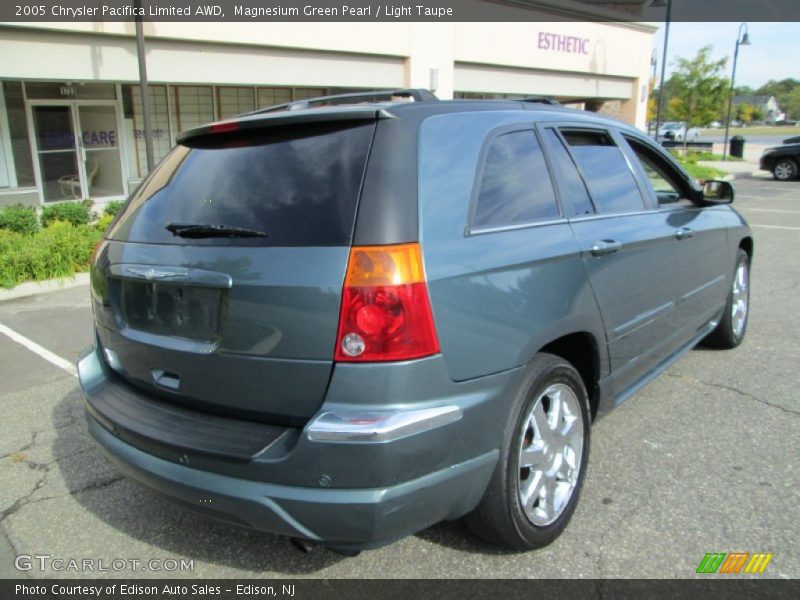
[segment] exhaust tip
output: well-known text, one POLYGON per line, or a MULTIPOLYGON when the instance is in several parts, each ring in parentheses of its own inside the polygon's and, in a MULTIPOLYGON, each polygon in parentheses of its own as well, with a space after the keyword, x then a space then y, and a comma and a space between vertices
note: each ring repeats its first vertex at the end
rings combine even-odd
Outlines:
POLYGON ((290 538, 290 542, 296 549, 305 554, 310 553, 316 546, 314 543, 308 540, 296 538, 290 538))

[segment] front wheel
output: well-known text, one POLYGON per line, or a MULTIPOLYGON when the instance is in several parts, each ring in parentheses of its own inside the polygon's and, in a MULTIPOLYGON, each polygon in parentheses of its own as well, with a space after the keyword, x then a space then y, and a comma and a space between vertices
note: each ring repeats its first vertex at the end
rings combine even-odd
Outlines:
POLYGON ((500 460, 484 497, 476 510, 467 517, 467 524, 472 532, 489 542, 515 550, 527 550, 542 547, 552 542, 565 528, 575 509, 585 474, 589 450, 590 418, 587 393, 581 377, 572 365, 559 357, 543 353, 536 356, 530 368, 527 380, 515 402, 502 446, 500 460))
POLYGON ((787 158, 781 159, 773 166, 772 172, 775 179, 781 181, 789 181, 795 179, 798 173, 798 168, 796 163, 790 159, 787 158))
POLYGON ((749 314, 749 301, 750 285, 749 281, 750 263, 748 254, 743 250, 739 248, 737 256, 736 266, 731 286, 729 290, 723 314, 721 319, 717 326, 705 340, 706 344, 716 348, 731 349, 737 347, 743 340, 747 326, 749 314))

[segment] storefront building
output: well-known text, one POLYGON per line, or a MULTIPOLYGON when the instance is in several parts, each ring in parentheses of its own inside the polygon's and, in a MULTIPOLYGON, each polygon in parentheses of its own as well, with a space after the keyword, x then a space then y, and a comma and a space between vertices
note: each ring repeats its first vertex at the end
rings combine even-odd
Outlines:
MULTIPOLYGON (((345 91, 413 87, 432 88, 441 99, 515 97, 538 94, 613 115, 644 129, 652 41, 655 25, 636 22, 583 22, 470 23, 144 23, 155 157, 158 162, 173 147, 177 133, 193 126, 286 101, 345 91)), ((126 197, 146 174, 141 100, 133 23, 0 24, 0 205, 20 203, 34 205, 89 197, 97 204, 126 197)))

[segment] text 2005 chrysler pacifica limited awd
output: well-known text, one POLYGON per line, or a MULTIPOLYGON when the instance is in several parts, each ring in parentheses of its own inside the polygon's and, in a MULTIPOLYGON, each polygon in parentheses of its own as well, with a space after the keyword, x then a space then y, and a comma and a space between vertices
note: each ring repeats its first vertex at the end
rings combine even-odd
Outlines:
POLYGON ((698 186, 668 154, 637 130, 612 120, 538 101, 439 101, 422 90, 403 90, 388 98, 329 98, 269 109, 184 132, 175 148, 133 194, 96 249, 90 273, 97 342, 78 361, 90 433, 121 472, 176 501, 225 522, 314 542, 345 553, 382 545, 446 519, 462 518, 482 538, 515 550, 544 546, 560 535, 573 513, 587 469, 591 422, 633 394, 701 340, 726 349, 740 344, 747 325, 752 238, 746 222, 729 206, 734 192, 726 181, 698 186))

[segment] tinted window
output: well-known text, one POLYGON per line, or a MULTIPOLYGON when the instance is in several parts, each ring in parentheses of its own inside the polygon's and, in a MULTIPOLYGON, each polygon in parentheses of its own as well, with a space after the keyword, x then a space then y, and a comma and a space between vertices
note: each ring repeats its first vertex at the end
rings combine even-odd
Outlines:
POLYGON ((594 210, 586 187, 571 157, 567 151, 558 133, 552 129, 547 129, 545 133, 552 157, 551 163, 556 174, 562 201, 562 205, 569 216, 592 214, 594 210))
POLYGON ((350 244, 359 191, 374 126, 370 124, 353 127, 317 126, 310 129, 284 128, 263 133, 214 136, 192 143, 193 147, 178 146, 140 187, 111 231, 110 238, 135 242, 175 244, 302 246, 343 245, 350 244), (207 224, 253 229, 266 233, 266 237, 189 239, 175 236, 164 227, 170 223, 207 224))
POLYGON ((540 146, 532 130, 502 134, 493 141, 486 155, 477 201, 472 220, 472 228, 497 227, 530 223, 560 217, 552 184, 540 146))
POLYGON ((664 205, 678 203, 688 205, 693 205, 684 190, 685 186, 680 185, 680 180, 663 158, 659 157, 655 151, 648 148, 642 143, 626 138, 628 142, 638 159, 645 173, 659 204, 664 205))
POLYGON ((615 213, 636 211, 644 209, 643 200, 633 175, 622 153, 606 132, 562 130, 563 135, 570 147, 572 153, 586 180, 590 193, 598 212, 605 213, 615 213))

